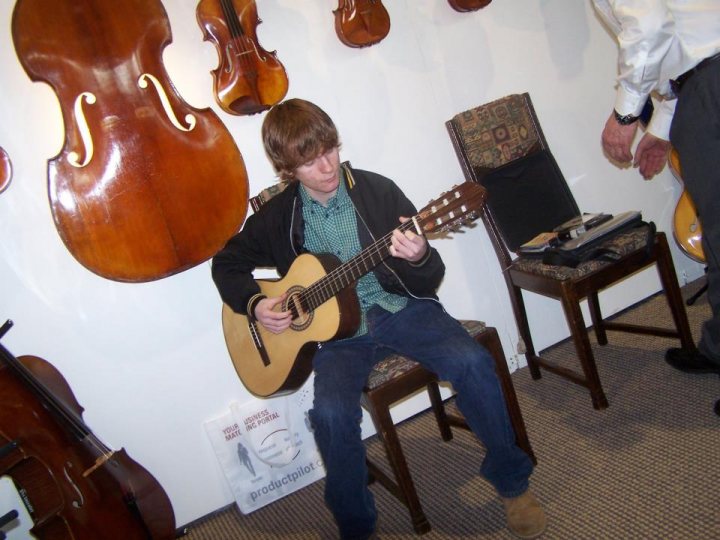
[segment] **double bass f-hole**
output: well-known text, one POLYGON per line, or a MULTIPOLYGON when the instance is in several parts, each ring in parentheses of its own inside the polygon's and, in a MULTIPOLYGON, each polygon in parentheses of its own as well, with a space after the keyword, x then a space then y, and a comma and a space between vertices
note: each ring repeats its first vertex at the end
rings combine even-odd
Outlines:
POLYGON ((138 80, 138 86, 142 89, 148 88, 148 80, 152 83, 157 93, 167 117, 175 128, 181 131, 188 132, 192 130, 196 124, 196 119, 192 114, 188 113, 185 117, 187 127, 180 124, 173 110, 166 93, 160 81, 154 76, 148 73, 143 73, 138 80))
MULTIPOLYGON (((82 92, 75 100, 73 110, 80 137, 84 146, 84 160, 80 162, 80 153, 76 151, 68 152, 68 161, 73 167, 80 168, 87 166, 92 159, 94 151, 93 138, 86 117, 83 104, 93 105, 97 103, 97 98, 92 92, 82 92)), ((148 73, 144 73, 138 78, 137 85, 140 89, 147 89, 150 81, 155 89, 165 113, 170 122, 176 129, 186 132, 190 131, 195 127, 196 121, 195 117, 189 113, 184 117, 187 126, 183 126, 178 120, 169 101, 161 82, 154 76, 148 73)))

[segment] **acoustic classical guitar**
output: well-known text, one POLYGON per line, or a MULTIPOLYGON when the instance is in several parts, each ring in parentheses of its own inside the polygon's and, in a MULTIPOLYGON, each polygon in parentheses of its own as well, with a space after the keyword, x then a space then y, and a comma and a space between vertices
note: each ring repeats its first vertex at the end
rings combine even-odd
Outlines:
MULTIPOLYGON (((685 254, 694 260, 701 263, 705 263, 705 258, 702 246, 702 230, 694 203, 687 191, 684 189, 675 207, 673 222, 673 233, 676 241, 685 254)), ((679 159, 677 151, 673 148, 670 153, 668 162, 671 170, 678 181, 683 184, 679 159)))
MULTIPOLYGON (((290 328, 281 334, 272 334, 253 318, 236 313, 227 305, 223 306, 222 316, 224 337, 234 366, 241 380, 250 392, 258 396, 265 397, 295 390, 303 384, 312 371, 312 359, 318 343, 351 336, 358 328, 360 317, 359 305, 354 285, 359 278, 368 273, 388 257, 392 232, 373 243, 347 262, 342 263, 332 254, 302 254, 292 264, 286 276, 279 280, 257 280, 263 295, 270 297, 288 296, 281 306, 282 311, 292 311, 293 319, 290 328)), ((457 228, 470 220, 477 218, 486 198, 486 190, 477 183, 467 182, 452 189, 427 205, 416 215, 396 229, 402 231, 413 230, 419 234, 443 232, 457 228)))

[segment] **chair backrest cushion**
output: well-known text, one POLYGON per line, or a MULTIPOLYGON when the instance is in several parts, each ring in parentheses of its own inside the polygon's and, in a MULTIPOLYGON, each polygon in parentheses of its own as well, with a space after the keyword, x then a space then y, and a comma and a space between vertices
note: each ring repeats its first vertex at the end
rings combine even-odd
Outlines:
POLYGON ((488 191, 487 208, 508 250, 515 253, 520 246, 540 233, 551 231, 556 227, 578 215, 579 210, 570 192, 551 155, 546 150, 533 155, 521 158, 485 175, 481 182, 488 191))
POLYGON ((447 122, 447 127, 466 178, 481 184, 488 190, 486 213, 500 237, 505 250, 516 252, 520 245, 542 232, 549 231, 580 213, 572 194, 548 146, 528 94, 511 95, 458 114, 447 122))
POLYGON ((483 172, 497 168, 517 159, 531 154, 537 151, 543 146, 544 142, 528 103, 529 98, 528 94, 514 94, 457 114, 451 121, 459 139, 463 145, 469 165, 475 169, 478 174, 482 176, 483 172))

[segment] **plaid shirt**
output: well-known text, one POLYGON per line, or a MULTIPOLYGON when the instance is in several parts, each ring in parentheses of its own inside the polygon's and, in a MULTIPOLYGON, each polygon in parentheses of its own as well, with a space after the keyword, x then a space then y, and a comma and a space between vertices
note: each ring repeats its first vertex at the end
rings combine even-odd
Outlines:
MULTIPOLYGON (((345 182, 341 181, 337 192, 324 206, 312 199, 303 186, 300 186, 300 192, 303 203, 303 216, 305 224, 305 248, 312 253, 332 253, 344 263, 361 252, 354 207, 348 194, 345 182)), ((377 305, 392 313, 398 312, 406 306, 408 298, 386 292, 379 283, 373 272, 369 272, 358 280, 356 288, 361 310, 361 322, 355 337, 367 333, 366 313, 372 306, 377 305)))

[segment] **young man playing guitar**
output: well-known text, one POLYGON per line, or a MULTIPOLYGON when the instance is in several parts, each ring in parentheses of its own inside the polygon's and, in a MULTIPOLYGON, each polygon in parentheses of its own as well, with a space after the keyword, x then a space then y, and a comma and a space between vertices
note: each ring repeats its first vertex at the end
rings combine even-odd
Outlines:
POLYGON ((267 114, 261 130, 265 150, 280 179, 291 182, 247 220, 243 228, 213 259, 212 276, 226 305, 279 336, 292 332, 293 313, 285 306, 286 294, 270 298, 262 294, 251 273, 258 267, 273 267, 284 277, 297 257, 304 253, 332 253, 344 263, 378 238, 391 234, 390 257, 356 282, 360 310, 357 331, 349 337, 325 342, 313 352, 314 402, 310 415, 315 437, 327 471, 325 497, 343 539, 365 539, 375 536, 376 512, 373 496, 369 489, 364 445, 361 439, 361 392, 374 365, 393 352, 409 356, 454 385, 460 410, 487 450, 479 471, 495 488, 505 504, 509 528, 521 538, 534 538, 543 532, 546 520, 542 508, 528 489, 533 462, 516 444, 492 357, 441 306, 435 292, 444 275, 444 263, 419 230, 397 231, 398 225, 417 213, 414 206, 391 180, 374 173, 340 165, 338 131, 329 116, 315 104, 293 98, 273 107, 267 114))

